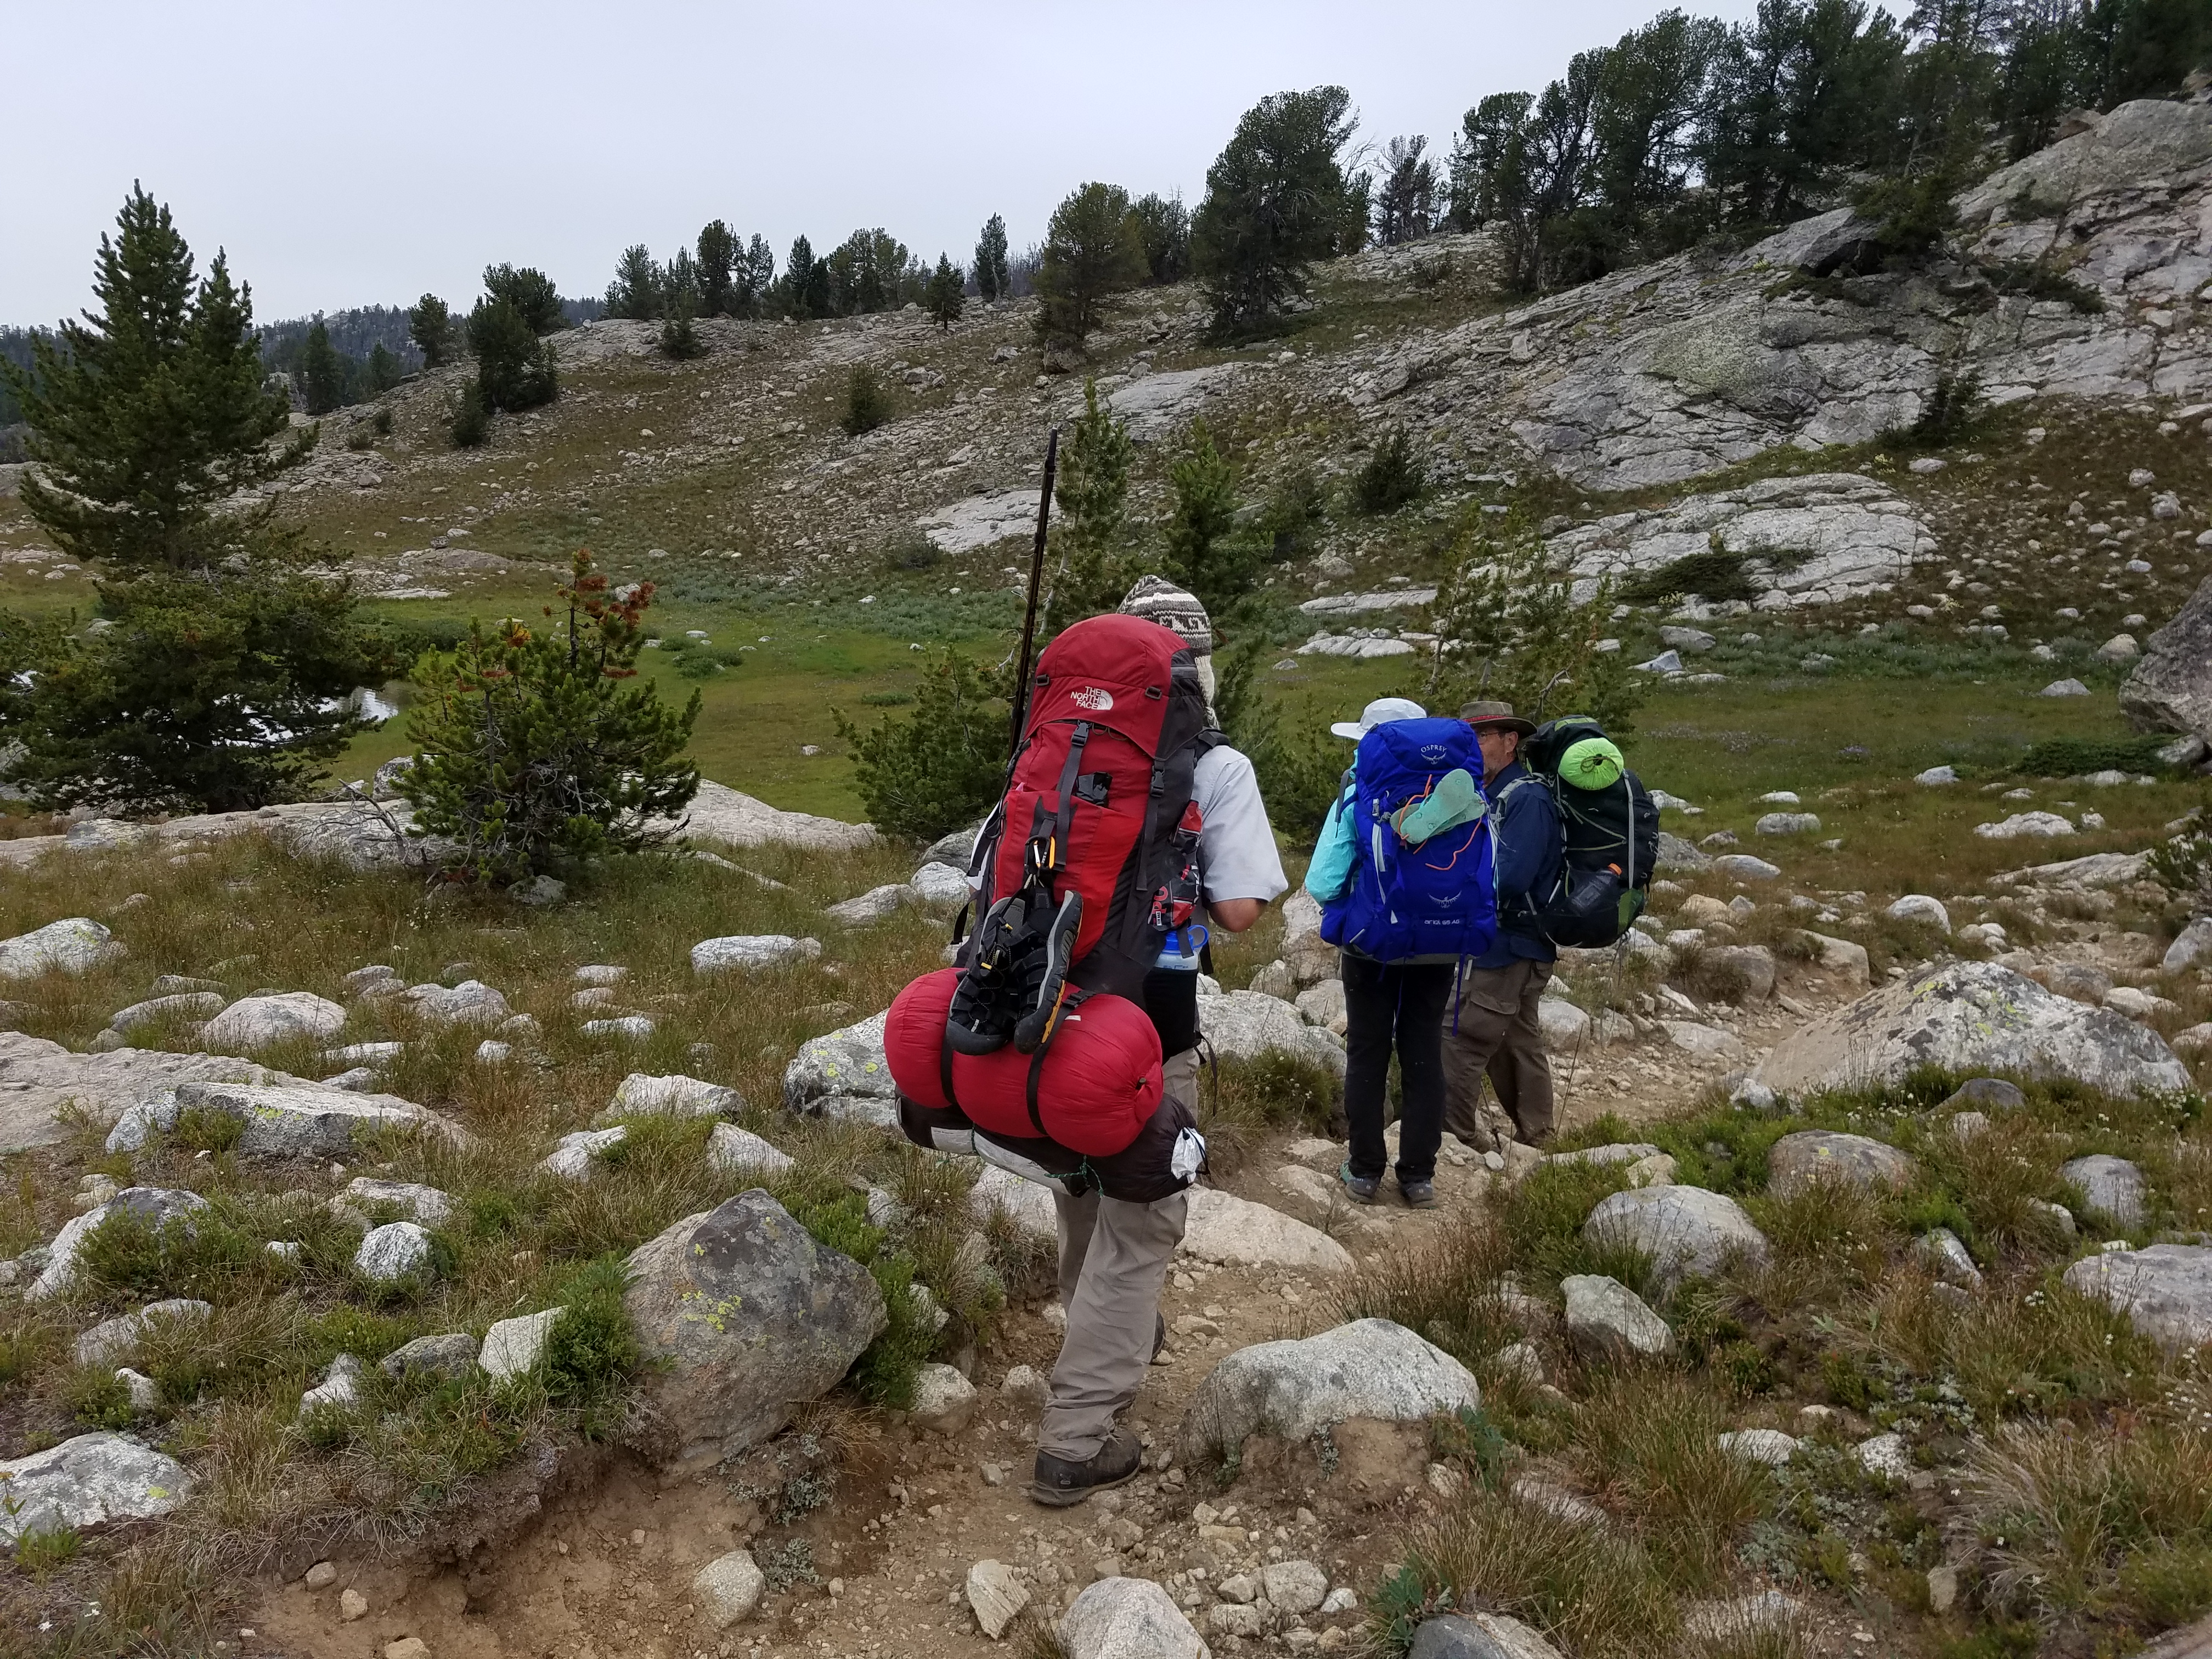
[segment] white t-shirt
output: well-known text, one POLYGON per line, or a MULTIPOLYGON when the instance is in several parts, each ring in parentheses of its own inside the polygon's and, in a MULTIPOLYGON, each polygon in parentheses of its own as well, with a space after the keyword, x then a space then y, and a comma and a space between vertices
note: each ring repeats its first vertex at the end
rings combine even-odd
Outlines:
POLYGON ((1268 902, 1280 895, 1288 884, 1250 760, 1228 744, 1218 744, 1198 758, 1194 772, 1193 797, 1203 820, 1199 848, 1203 893, 1208 902, 1249 897, 1268 902))

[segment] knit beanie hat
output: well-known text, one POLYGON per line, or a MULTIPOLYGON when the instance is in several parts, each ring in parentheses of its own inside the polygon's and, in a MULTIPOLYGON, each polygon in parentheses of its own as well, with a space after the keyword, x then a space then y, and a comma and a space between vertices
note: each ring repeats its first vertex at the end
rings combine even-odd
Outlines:
POLYGON ((1121 614, 1139 617, 1167 628, 1179 635, 1193 653, 1207 704, 1207 720, 1212 722, 1215 679, 1212 657, 1213 640, 1210 619, 1201 602, 1195 596, 1158 574, 1141 576, 1131 588, 1120 608, 1121 614))

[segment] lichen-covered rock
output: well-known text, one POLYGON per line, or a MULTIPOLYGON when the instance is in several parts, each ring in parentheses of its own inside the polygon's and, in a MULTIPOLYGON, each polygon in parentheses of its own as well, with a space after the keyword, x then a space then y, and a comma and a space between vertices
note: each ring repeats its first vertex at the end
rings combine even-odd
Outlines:
POLYGON ((909 1418, 916 1426, 941 1434, 952 1435, 965 1428, 972 1418, 979 1395, 970 1382, 956 1367, 932 1362, 919 1368, 914 1383, 909 1418))
POLYGON ((1756 1070, 1760 1081, 1783 1093, 1894 1084, 1918 1066, 1936 1066, 1958 1073, 1998 1071, 2070 1079, 2107 1093, 2131 1096, 2143 1091, 2179 1091, 2191 1086, 2188 1072, 2156 1033, 2109 1010, 2083 1006, 1994 963, 1953 961, 1881 988, 1802 1028, 1778 1044, 1756 1070))
POLYGON ((1672 1354, 1676 1342, 1670 1327, 1632 1290, 1607 1275, 1576 1274, 1562 1279, 1561 1289, 1565 1300, 1565 1328, 1571 1343, 1587 1361, 1617 1364, 1626 1361, 1672 1354))
POLYGON ((1252 1060, 1273 1051, 1317 1062, 1340 1076, 1346 1066, 1345 1049, 1321 1029, 1305 1023, 1291 1003, 1249 989, 1198 999, 1201 1030, 1218 1056, 1235 1060, 1252 1060))
POLYGON ((738 1549, 722 1555, 702 1568, 692 1580, 692 1589, 709 1623, 720 1631, 750 1615, 757 1606, 766 1588, 766 1577, 749 1550, 738 1549))
POLYGON ((363 1238, 354 1256, 354 1268, 365 1278, 378 1283, 395 1283, 429 1269, 433 1251, 429 1234, 420 1224, 408 1221, 395 1221, 371 1229, 363 1238))
POLYGON ((447 1027, 494 1028, 509 1018, 514 1012, 501 992, 471 978, 449 988, 429 982, 412 987, 405 993, 404 1002, 427 1024, 447 1027))
POLYGON ((28 979, 50 971, 82 974, 128 954, 125 945, 113 939, 106 927, 88 918, 76 917, 56 921, 22 935, 0 941, 0 979, 28 979))
POLYGON ((1866 1188, 1901 1188, 1911 1181, 1915 1166, 1911 1157, 1887 1144, 1863 1136, 1842 1132, 1802 1131, 1785 1135, 1776 1142, 1769 1152, 1769 1191, 1777 1197, 1789 1198, 1820 1182, 1832 1182, 1866 1188))
POLYGON ((1180 1437, 1186 1455, 1195 1459, 1218 1449, 1233 1450, 1255 1432, 1295 1441, 1352 1418, 1417 1423, 1440 1413, 1480 1407, 1481 1393, 1473 1375, 1459 1361, 1409 1330, 1388 1321, 1370 1317, 1303 1340, 1263 1342, 1230 1353, 1194 1392, 1185 1413, 1180 1437))
POLYGON ((193 1298, 169 1298, 148 1304, 137 1313, 120 1316, 100 1322, 76 1337, 72 1355, 78 1364, 96 1365, 128 1357, 152 1326, 165 1320, 204 1320, 213 1313, 211 1304, 193 1298))
POLYGON ((2139 1332, 2177 1354, 2212 1342, 2212 1246, 2160 1243, 2144 1249, 2087 1256, 2068 1267, 2063 1279, 2069 1287, 2130 1316, 2139 1332))
POLYGON ((625 1304, 646 1362, 643 1389, 661 1427, 659 1459, 687 1464, 735 1455, 783 1427, 794 1407, 828 1390, 888 1323, 883 1299, 871 1273, 850 1259, 821 1246, 767 1193, 755 1188, 677 1223, 630 1255, 625 1304))
POLYGON ((1599 1202, 1584 1224, 1583 1234, 1587 1242, 1602 1247, 1633 1249, 1650 1259, 1657 1279, 1669 1285, 1685 1276, 1711 1277, 1735 1257, 1759 1262, 1768 1257, 1768 1241, 1738 1203, 1727 1196, 1692 1186, 1665 1185, 1613 1193, 1599 1202))
POLYGON ((732 972, 757 972, 819 957, 823 949, 818 940, 780 934, 724 936, 700 941, 690 949, 690 961, 695 974, 703 976, 732 972))
POLYGON ((429 1133, 458 1144, 466 1139, 459 1127, 416 1104, 394 1096, 354 1092, 307 1085, 286 1086, 188 1081, 177 1086, 176 1097, 180 1109, 199 1109, 234 1117, 243 1127, 235 1151, 246 1157, 342 1158, 353 1152, 356 1133, 373 1129, 402 1129, 429 1133))
POLYGON ((599 1158, 611 1148, 623 1142, 629 1133, 626 1126, 617 1125, 610 1127, 573 1132, 562 1136, 555 1151, 540 1162, 539 1168, 549 1174, 574 1182, 590 1180, 599 1158))
POLYGON ((779 1174, 794 1166, 795 1160, 759 1135, 730 1124, 717 1124, 711 1133, 706 1149, 706 1158, 713 1167, 729 1173, 744 1172, 759 1177, 779 1174))
POLYGON ((184 992, 150 998, 119 1009, 109 1018, 108 1030, 125 1033, 168 1019, 206 1019, 222 1012, 227 1000, 221 992, 184 992))
POLYGON ((2146 1218, 2146 1185, 2141 1170, 2130 1160, 2099 1153, 2071 1160, 2060 1166, 2060 1177, 2078 1188, 2084 1196, 2081 1212, 2114 1229, 2130 1231, 2143 1226, 2146 1218))
POLYGON ((1211 1650, 1161 1586, 1150 1579, 1115 1577, 1097 1581, 1079 1593, 1057 1626, 1057 1636, 1067 1659, 1210 1659, 1211 1650))
POLYGON ((593 1121, 604 1123, 628 1117, 659 1114, 685 1117, 734 1117, 744 1110, 744 1101, 737 1090, 680 1074, 658 1076, 633 1072, 618 1085, 608 1106, 599 1114, 593 1121))
POLYGON ((896 1096, 884 1053, 885 1013, 879 1012, 866 1019, 805 1042, 787 1068, 782 1084, 787 1109, 819 1113, 823 1103, 832 1097, 856 1097, 890 1104, 896 1096))
POLYGON ((116 1522, 154 1519, 171 1513, 187 1498, 193 1484, 190 1474, 178 1462, 125 1435, 102 1432, 76 1436, 43 1451, 0 1463, 0 1490, 9 1501, 0 1508, 0 1543, 12 1545, 21 1538, 69 1529, 88 1530, 116 1522))
POLYGON ((276 1043, 301 1040, 323 1042, 334 1036, 345 1025, 347 1012, 340 1005, 309 993, 292 992, 244 998, 230 1005, 202 1028, 200 1041, 211 1052, 249 1054, 276 1043))
POLYGON ((110 1217, 128 1214, 151 1228, 160 1229, 174 1218, 182 1218, 187 1226, 193 1213, 206 1208, 207 1200, 189 1190, 135 1187, 122 1190, 112 1198, 75 1217, 64 1224, 49 1246, 46 1265, 24 1294, 28 1300, 40 1300, 72 1289, 77 1276, 77 1255, 86 1238, 110 1217))
POLYGON ((477 1355, 477 1364, 494 1379, 503 1381, 528 1372, 537 1365, 551 1332, 565 1310, 556 1307, 495 1322, 488 1328, 477 1355))
POLYGON ((394 1206, 405 1212, 407 1218, 426 1226, 440 1226, 452 1217, 453 1201, 449 1194, 427 1184, 392 1181, 359 1176, 349 1181, 342 1195, 345 1203, 364 1214, 379 1206, 394 1206))
POLYGON ((380 1369, 388 1376, 428 1376, 450 1379, 465 1376, 477 1367, 477 1342, 470 1333, 460 1332, 417 1337, 389 1353, 380 1363, 380 1369))

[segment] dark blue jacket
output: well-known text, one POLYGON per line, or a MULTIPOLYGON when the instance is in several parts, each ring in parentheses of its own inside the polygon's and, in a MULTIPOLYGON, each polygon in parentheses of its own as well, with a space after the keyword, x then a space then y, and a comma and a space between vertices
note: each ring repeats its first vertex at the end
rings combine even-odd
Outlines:
POLYGON ((1475 968, 1505 968, 1519 958, 1548 963, 1557 959, 1555 947, 1528 925, 1526 901, 1530 894, 1547 895, 1561 877, 1562 837, 1557 807, 1549 790, 1516 760, 1485 784, 1485 793, 1492 801, 1499 930, 1492 949, 1474 961, 1475 968))

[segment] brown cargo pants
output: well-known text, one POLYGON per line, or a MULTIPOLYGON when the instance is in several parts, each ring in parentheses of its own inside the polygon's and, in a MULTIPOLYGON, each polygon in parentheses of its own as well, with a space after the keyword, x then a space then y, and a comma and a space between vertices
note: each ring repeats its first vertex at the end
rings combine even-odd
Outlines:
POLYGON ((1539 1003, 1554 969, 1552 963, 1517 958, 1505 968, 1466 969, 1458 990, 1456 1030, 1449 1009, 1444 1018, 1445 1129, 1464 1142, 1487 1150, 1491 1134, 1480 1109, 1484 1078, 1488 1076, 1498 1103, 1515 1125, 1515 1139, 1535 1146, 1548 1139, 1554 1127, 1554 1100, 1552 1077, 1539 1019, 1539 1003))
MULTIPOLYGON (((1069 1462, 1085 1462, 1107 1443, 1117 1416, 1135 1398, 1152 1358, 1161 1291, 1176 1249, 1183 1236, 1188 1204, 1187 1190, 1151 1204, 1129 1203, 1091 1193, 1079 1199, 1054 1191, 1059 1244, 1059 1285, 1066 1328, 1039 1429, 1038 1449, 1069 1462)), ((1165 1092, 1196 1111, 1197 1054, 1191 1050, 1170 1057, 1164 1065, 1165 1092)))

